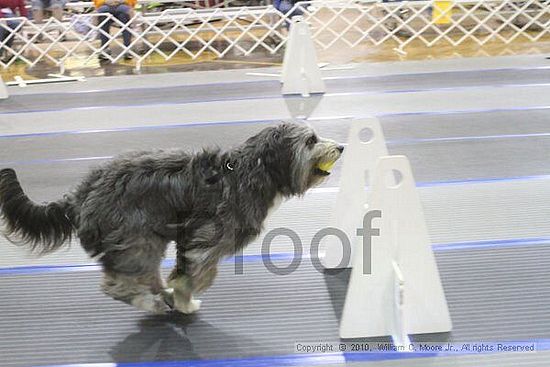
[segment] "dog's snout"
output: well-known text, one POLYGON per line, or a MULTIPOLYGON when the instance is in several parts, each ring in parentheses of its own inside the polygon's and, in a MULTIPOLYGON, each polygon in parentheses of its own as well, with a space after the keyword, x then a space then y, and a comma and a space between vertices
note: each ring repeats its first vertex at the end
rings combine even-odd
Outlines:
POLYGON ((343 145, 339 145, 337 148, 337 150, 341 153, 343 153, 345 147, 343 145))

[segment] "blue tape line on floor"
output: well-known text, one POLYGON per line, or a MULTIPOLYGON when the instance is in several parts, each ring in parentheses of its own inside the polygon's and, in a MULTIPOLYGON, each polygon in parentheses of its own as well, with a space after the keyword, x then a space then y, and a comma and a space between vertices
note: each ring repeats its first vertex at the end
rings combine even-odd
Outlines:
MULTIPOLYGON (((326 81, 339 80, 361 80, 378 79, 388 77, 400 77, 402 78, 415 76, 424 77, 428 75, 449 74, 464 74, 480 72, 488 73, 493 72, 520 71, 543 70, 550 69, 548 66, 535 66, 533 67, 516 67, 500 68, 484 69, 462 70, 449 70, 387 74, 375 75, 363 75, 335 76, 323 77, 322 79, 326 81)), ((236 80, 220 82, 193 84, 184 84, 165 86, 137 87, 125 88, 95 89, 91 90, 73 91, 64 92, 60 91, 53 93, 62 95, 79 94, 101 93, 112 92, 123 92, 149 90, 157 90, 171 88, 198 87, 213 87, 223 85, 236 85, 247 84, 270 83, 275 83, 280 84, 279 78, 270 77, 265 79, 260 79, 240 81, 236 80)), ((50 94, 42 92, 40 93, 35 93, 13 94, 26 96, 30 95, 35 96, 50 94)), ((257 71, 248 71, 252 73, 257 71)), ((9 86, 15 88, 18 86, 9 86)))
POLYGON ((442 142, 447 143, 473 141, 502 140, 516 139, 529 138, 543 138, 550 137, 550 133, 532 133, 528 134, 505 134, 497 135, 475 136, 462 136, 452 137, 430 138, 402 139, 388 140, 386 145, 411 145, 429 143, 438 143, 442 142))
MULTIPOLYGON (((0 276, 5 275, 27 275, 38 274, 59 273, 68 272, 91 271, 96 271, 101 270, 101 266, 97 263, 90 263, 86 264, 62 265, 36 265, 28 266, 0 267, 0 276)), ((275 253, 268 255, 246 255, 234 257, 230 257, 221 261, 224 263, 257 263, 261 261, 272 261, 274 262, 292 260, 294 255, 291 253, 275 253)), ((165 259, 162 263, 162 268, 172 268, 175 264, 175 259, 165 259)), ((302 259, 310 259, 310 256, 306 255, 302 255, 302 259)))
MULTIPOLYGON (((472 241, 468 242, 447 243, 433 244, 432 247, 435 252, 466 250, 478 250, 543 245, 550 245, 550 237, 542 237, 538 238, 523 238, 499 240, 472 241)), ((0 276, 8 276, 42 274, 87 271, 96 271, 101 269, 101 266, 95 263, 88 264, 62 265, 46 265, 24 266, 6 267, 0 268, 0 276)), ((295 258, 293 253, 276 253, 267 255, 246 255, 235 257, 231 257, 223 260, 223 263, 234 263, 238 262, 247 263, 256 263, 270 261, 274 262, 287 261, 291 261, 295 258)), ((165 259, 162 264, 162 268, 172 268, 175 264, 175 259, 165 259)), ((310 255, 302 255, 302 260, 312 259, 310 255)))
POLYGON ((534 175, 532 176, 525 176, 503 177, 484 178, 474 179, 463 179, 440 181, 422 182, 418 182, 416 186, 419 187, 428 187, 451 186, 455 185, 459 186, 469 184, 482 184, 499 183, 521 181, 527 181, 546 180, 550 179, 550 175, 534 175))
MULTIPOLYGON (((473 141, 502 140, 529 138, 546 138, 550 137, 550 133, 534 133, 530 134, 510 134, 483 136, 467 136, 453 137, 431 138, 404 139, 389 140, 385 143, 389 146, 412 145, 420 144, 445 142, 446 143, 473 141)), ((106 160, 114 158, 114 156, 93 156, 91 157, 57 158, 12 161, 0 162, 0 166, 23 165, 35 165, 56 163, 77 162, 83 161, 106 160)), ((170 128, 176 128, 182 126, 170 126, 170 128)))
MULTIPOLYGON (((120 104, 93 106, 85 106, 64 108, 46 109, 7 111, 0 111, 0 115, 10 115, 30 113, 43 113, 73 111, 82 111, 102 109, 117 108, 155 107, 170 106, 179 106, 189 104, 211 103, 220 102, 242 101, 253 100, 284 99, 301 98, 289 96, 285 97, 278 94, 256 97, 238 97, 240 98, 229 97, 208 99, 200 98, 177 102, 161 102, 145 104, 120 104)), ((322 97, 330 97, 362 95, 393 94, 422 93, 420 92, 436 92, 441 90, 438 88, 427 88, 425 89, 396 90, 378 91, 346 92, 336 93, 325 93, 322 97)), ((463 90, 478 88, 490 88, 496 86, 477 86, 473 87, 464 87, 448 88, 443 91, 463 90)), ((508 86, 504 85, 499 87, 525 87, 534 85, 520 85, 516 86, 512 85, 508 86)), ((410 113, 407 112, 402 115, 413 114, 418 114, 414 112, 410 113)), ((423 114, 429 114, 425 112, 419 112, 423 114)))
MULTIPOLYGON (((279 118, 277 119, 251 120, 229 121, 197 122, 142 126, 102 129, 78 130, 70 130, 47 132, 12 134, 0 135, 0 139, 34 138, 70 135, 123 132, 186 128, 191 127, 197 127, 227 125, 262 124, 277 123, 283 119, 279 118)), ((374 116, 379 118, 390 117, 409 116, 466 114, 483 113, 513 112, 550 110, 550 106, 533 106, 529 107, 519 107, 486 109, 453 110, 441 111, 427 111, 366 114, 363 116, 351 116, 347 115, 333 116, 328 116, 316 118, 310 118, 303 120, 311 123, 317 121, 352 119, 366 118, 374 116)))
MULTIPOLYGON (((435 357, 457 357, 469 355, 485 355, 489 354, 494 355, 500 353, 512 354, 514 352, 451 352, 429 353, 401 352, 359 352, 355 353, 300 354, 241 358, 241 359, 184 360, 180 361, 162 361, 84 364, 73 364, 41 366, 39 367, 272 367, 276 366, 281 367, 300 367, 320 365, 339 364, 343 364, 353 362, 370 362, 392 360, 400 360, 426 358, 431 359, 435 357)), ((502 343, 510 344, 514 343, 523 344, 535 343, 537 352, 550 350, 550 339, 528 339, 519 341, 502 341, 502 343)), ((484 343, 498 343, 498 341, 484 341, 484 343)))
POLYGON ((276 123, 282 121, 279 119, 266 119, 264 120, 253 120, 231 121, 195 122, 175 124, 156 125, 146 126, 127 127, 107 129, 77 130, 70 130, 49 132, 17 134, 5 135, 0 135, 0 139, 14 139, 23 138, 46 137, 69 135, 91 134, 102 133, 122 132, 141 131, 164 129, 172 129, 198 127, 217 126, 231 125, 262 124, 276 123))
MULTIPOLYGON (((244 84, 254 84, 271 83, 280 86, 280 78, 272 77, 267 79, 262 79, 239 81, 237 80, 220 82, 193 84, 180 84, 164 86, 136 87, 124 88, 99 89, 76 91, 69 91, 65 92, 61 91, 55 92, 53 94, 57 95, 86 94, 98 93, 119 92, 125 93, 133 91, 152 91, 164 89, 189 88, 195 88, 204 87, 215 88, 216 86, 229 85, 236 86, 244 84)), ((379 78, 382 76, 370 76, 359 75, 355 76, 344 76, 324 77, 323 80, 353 80, 355 81, 365 79, 379 78)), ((51 97, 52 93, 46 93, 42 92, 40 93, 33 93, 13 94, 19 96, 38 96, 47 95, 51 97)), ((523 70, 541 70, 545 68, 536 67, 523 70)), ((505 71, 505 69, 494 69, 494 71, 505 71)), ((414 74, 405 74, 408 75, 416 75, 414 74)))
MULTIPOLYGON (((287 98, 288 99, 300 98, 302 97, 290 96, 283 97, 279 92, 277 94, 261 96, 233 97, 229 96, 209 99, 203 98, 198 98, 194 99, 190 98, 184 101, 172 102, 160 102, 148 103, 100 105, 90 106, 81 106, 61 108, 39 109, 24 109, 12 111, 0 111, 0 115, 10 115, 34 113, 67 112, 65 111, 83 111, 116 108, 127 108, 150 107, 177 106, 192 104, 212 103, 219 102, 249 101, 287 98)), ((387 92, 363 91, 358 92, 354 92, 328 93, 322 95, 325 97, 345 96, 379 94, 387 92)), ((388 91, 391 93, 399 93, 399 91, 388 91)))
POLYGON ((463 242, 452 243, 434 244, 431 246, 435 252, 451 251, 473 249, 490 249, 512 247, 517 247, 539 245, 550 245, 550 238, 542 237, 540 238, 530 238, 514 239, 494 240, 463 242))
MULTIPOLYGON (((33 113, 56 112, 86 110, 112 108, 145 107, 143 106, 166 106, 205 103, 256 100, 277 99, 282 98, 280 93, 270 95, 234 97, 230 96, 213 98, 189 98, 186 100, 175 102, 156 102, 152 103, 120 104, 85 106, 80 106, 61 108, 39 109, 24 109, 12 111, 0 111, 0 115, 10 115, 26 113, 33 113)), ((550 86, 550 83, 535 83, 531 84, 515 84, 460 86, 453 87, 421 88, 386 90, 369 90, 354 92, 341 92, 329 93, 322 94, 326 97, 364 95, 389 94, 404 94, 428 92, 439 92, 460 91, 484 88, 510 88, 533 87, 545 87, 550 86)), ((300 97, 287 96, 283 98, 298 98, 300 97)))

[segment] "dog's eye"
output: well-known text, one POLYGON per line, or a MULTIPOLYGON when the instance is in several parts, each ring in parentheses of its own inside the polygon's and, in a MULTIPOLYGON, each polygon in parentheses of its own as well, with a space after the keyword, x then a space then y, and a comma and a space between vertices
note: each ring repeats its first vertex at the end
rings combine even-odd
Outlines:
POLYGON ((312 146, 317 143, 317 137, 315 136, 311 136, 311 138, 310 136, 306 142, 306 145, 311 147, 312 146))

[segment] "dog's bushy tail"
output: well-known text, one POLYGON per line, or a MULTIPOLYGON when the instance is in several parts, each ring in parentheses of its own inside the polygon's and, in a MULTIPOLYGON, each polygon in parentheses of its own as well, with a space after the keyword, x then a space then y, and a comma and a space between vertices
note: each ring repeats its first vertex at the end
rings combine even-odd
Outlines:
POLYGON ((43 205, 39 205, 30 200, 23 190, 13 169, 2 169, 0 173, 0 215, 5 225, 4 234, 9 241, 15 244, 28 246, 34 253, 43 254, 55 251, 71 239, 73 230, 72 224, 66 212, 68 203, 63 200, 43 205))

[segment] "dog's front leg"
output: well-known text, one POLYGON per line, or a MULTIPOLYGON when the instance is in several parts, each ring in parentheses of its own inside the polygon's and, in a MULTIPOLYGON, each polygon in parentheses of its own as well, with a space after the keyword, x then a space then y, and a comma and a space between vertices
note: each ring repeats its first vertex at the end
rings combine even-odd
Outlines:
POLYGON ((191 277, 186 274, 178 272, 177 266, 173 271, 168 280, 168 286, 173 289, 173 307, 180 312, 187 314, 194 313, 200 309, 201 301, 193 298, 193 283, 191 277))
POLYGON ((219 228, 224 228, 215 221, 211 221, 204 224, 193 231, 183 231, 178 237, 176 241, 176 248, 177 252, 176 261, 176 265, 168 279, 168 286, 173 288, 174 304, 174 308, 183 313, 191 313, 197 311, 200 307, 200 301, 193 298, 193 294, 203 291, 211 285, 217 273, 217 266, 225 247, 220 245, 223 233, 219 228))
POLYGON ((183 313, 193 313, 199 309, 201 302, 193 298, 193 294, 198 294, 209 288, 212 284, 217 274, 217 263, 216 258, 212 256, 206 261, 194 262, 190 261, 190 256, 181 256, 178 252, 177 262, 176 266, 173 270, 168 279, 168 286, 173 289, 173 307, 177 310, 183 313))

